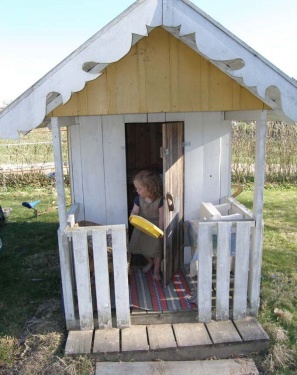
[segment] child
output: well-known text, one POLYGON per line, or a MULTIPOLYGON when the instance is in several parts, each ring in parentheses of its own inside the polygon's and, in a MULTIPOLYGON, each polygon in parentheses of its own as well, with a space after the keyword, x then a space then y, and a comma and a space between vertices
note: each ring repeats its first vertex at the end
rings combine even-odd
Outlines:
MULTIPOLYGON (((162 230, 164 229, 164 218, 162 188, 162 183, 160 177, 155 173, 148 170, 144 170, 135 176, 133 182, 138 195, 135 199, 131 215, 138 215, 143 217, 157 226, 162 230)), ((147 265, 143 268, 143 272, 146 273, 154 266, 154 280, 160 280, 160 268, 163 251, 163 241, 164 240, 152 237, 134 228, 130 242, 129 251, 133 254, 142 254, 148 261, 147 265)))

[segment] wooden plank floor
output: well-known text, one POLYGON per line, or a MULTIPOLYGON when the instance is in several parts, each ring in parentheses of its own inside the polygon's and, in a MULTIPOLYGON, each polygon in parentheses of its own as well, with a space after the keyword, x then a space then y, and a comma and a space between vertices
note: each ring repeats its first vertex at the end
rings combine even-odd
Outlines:
POLYGON ((91 354, 103 361, 112 361, 116 360, 131 361, 173 360, 177 361, 186 360, 195 360, 213 357, 224 359, 234 355, 246 355, 252 352, 258 352, 268 349, 269 337, 255 318, 247 318, 239 321, 213 321, 209 323, 185 323, 138 325, 133 325, 129 328, 119 329, 115 328, 103 330, 87 331, 69 331, 64 354, 71 355, 86 353, 91 354))

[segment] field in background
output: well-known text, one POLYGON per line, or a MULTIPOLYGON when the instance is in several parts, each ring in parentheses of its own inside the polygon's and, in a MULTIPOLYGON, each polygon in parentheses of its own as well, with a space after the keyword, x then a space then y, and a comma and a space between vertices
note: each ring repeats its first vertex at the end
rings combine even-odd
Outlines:
MULTIPOLYGON (((275 182, 280 183, 286 182, 297 183, 297 124, 289 125, 279 122, 270 122, 267 126, 266 149, 266 182, 271 183, 275 182)), ((233 123, 232 140, 232 180, 235 182, 246 182, 253 181, 254 177, 255 138, 256 126, 254 123, 247 124, 242 122, 233 123)))
MULTIPOLYGON (((21 134, 20 141, 0 139, 0 185, 5 186, 5 177, 12 173, 13 174, 36 173, 49 174, 54 172, 54 160, 51 131, 47 128, 43 129, 36 129, 25 136, 21 134)), ((293 125, 288 125, 278 122, 272 122, 267 125, 266 158, 266 181, 270 183, 276 182, 281 183, 285 182, 296 183, 297 179, 297 124, 293 125)), ((233 123, 232 140, 232 182, 239 183, 252 182, 254 177, 255 135, 255 123, 248 124, 241 122, 233 123)), ((61 139, 62 137, 62 150, 64 165, 64 173, 69 175, 68 163, 67 140, 67 128, 62 128, 61 139)))

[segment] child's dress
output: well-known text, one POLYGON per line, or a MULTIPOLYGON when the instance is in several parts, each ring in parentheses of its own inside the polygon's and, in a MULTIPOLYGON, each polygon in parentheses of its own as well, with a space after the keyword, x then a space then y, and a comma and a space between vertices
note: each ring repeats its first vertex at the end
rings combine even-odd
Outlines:
MULTIPOLYGON (((134 228, 130 242, 129 247, 130 253, 135 254, 142 254, 144 257, 149 258, 161 257, 163 253, 163 240, 161 239, 155 238, 142 232, 138 229, 134 228)), ((153 223, 154 225, 159 226, 159 209, 163 204, 163 198, 161 197, 156 199, 150 203, 146 203, 143 198, 139 197, 139 203, 140 207, 139 216, 143 217, 153 223)))

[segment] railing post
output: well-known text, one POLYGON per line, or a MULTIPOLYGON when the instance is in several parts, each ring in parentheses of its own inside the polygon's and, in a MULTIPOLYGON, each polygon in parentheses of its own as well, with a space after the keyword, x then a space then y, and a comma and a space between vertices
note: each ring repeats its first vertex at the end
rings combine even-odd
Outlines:
POLYGON ((130 327, 130 305, 129 296, 128 273, 127 258, 126 233, 126 229, 125 225, 122 225, 122 229, 118 230, 112 230, 112 239, 113 261, 114 276, 115 294, 116 305, 117 325, 118 328, 130 327))
POLYGON ((230 279, 230 263, 231 241, 231 234, 232 222, 218 222, 217 243, 217 257, 216 280, 216 320, 229 320, 229 301, 230 279))
POLYGON ((66 220, 66 204, 64 183, 63 168, 62 152, 61 147, 61 137, 59 123, 59 118, 55 117, 51 117, 51 125, 53 141, 54 158, 55 166, 55 173, 57 194, 58 206, 58 211, 60 226, 61 231, 65 231, 67 223, 66 220))
POLYGON ((199 322, 210 322, 212 313, 212 304, 211 306, 212 298, 212 258, 213 252, 212 239, 212 235, 213 223, 199 223, 197 236, 198 252, 198 275, 197 279, 198 283, 197 291, 198 311, 198 316, 199 322))
POLYGON ((100 230, 100 226, 98 229, 92 231, 93 254, 94 262, 95 279, 97 302, 98 322, 99 328, 111 328, 112 326, 111 307, 109 278, 108 265, 107 242, 107 233, 105 229, 100 230))
POLYGON ((57 231, 58 236, 59 252, 60 266, 62 285, 64 310, 65 314, 66 326, 67 330, 77 328, 75 322, 75 314, 73 293, 73 289, 74 285, 72 275, 72 265, 70 253, 70 246, 66 234, 59 229, 57 231))
POLYGON ((251 235, 251 222, 237 222, 236 250, 235 267, 234 284, 233 307, 233 319, 236 320, 246 318, 247 302, 248 271, 249 266, 249 262, 251 235))
POLYGON ((73 231, 72 236, 74 257, 75 273, 77 294, 79 314, 80 328, 82 330, 91 330, 94 328, 93 311, 91 288, 90 276, 89 259, 88 252, 87 231, 73 231))

